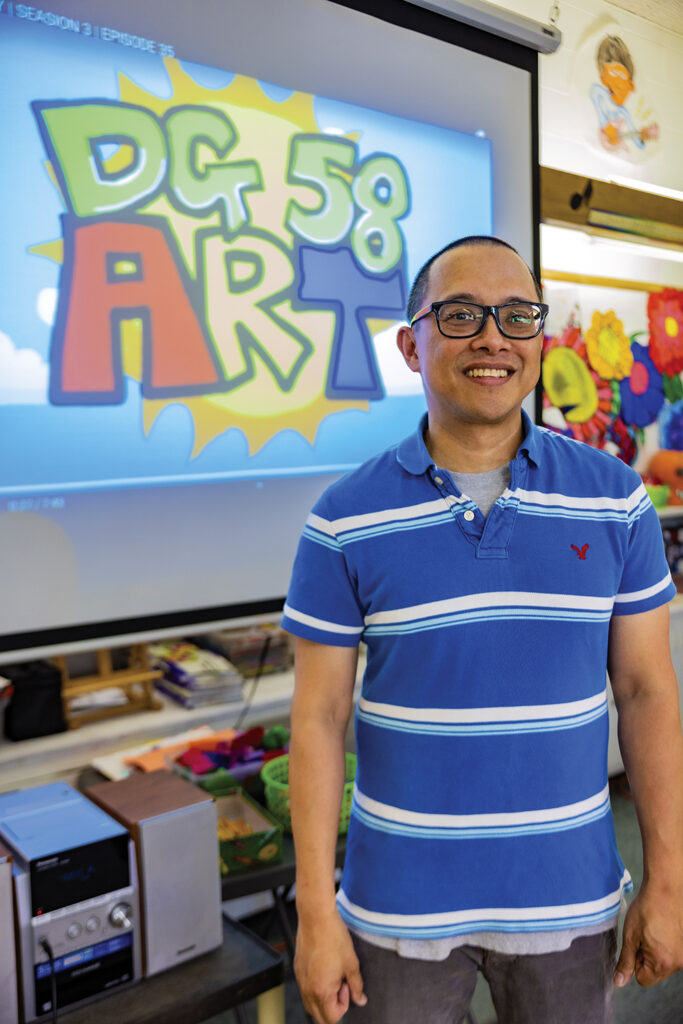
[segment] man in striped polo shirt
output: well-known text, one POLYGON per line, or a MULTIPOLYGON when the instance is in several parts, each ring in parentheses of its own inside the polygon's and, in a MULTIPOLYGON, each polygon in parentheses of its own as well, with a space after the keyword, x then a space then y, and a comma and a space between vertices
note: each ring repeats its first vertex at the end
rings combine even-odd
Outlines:
POLYGON ((683 751, 677 685, 669 653, 667 604, 674 594, 657 517, 638 475, 615 458, 530 423, 521 402, 538 381, 545 307, 535 278, 513 248, 498 239, 476 236, 455 242, 430 260, 416 278, 398 345, 409 368, 421 375, 429 410, 416 433, 333 484, 320 498, 307 521, 296 558, 283 624, 297 638, 290 781, 297 864, 297 976, 306 1007, 319 1024, 346 1019, 371 1024, 456 1024, 467 1013, 479 969, 488 980, 501 1024, 606 1024, 613 1019, 614 984, 653 984, 683 966, 683 751), (619 737, 644 839, 644 885, 628 910, 617 968, 616 920, 631 881, 616 849, 607 782, 607 667, 619 710, 619 737), (341 887, 335 898, 334 851, 343 774, 343 755, 361 640, 367 645, 367 664, 356 714, 358 769, 341 887))

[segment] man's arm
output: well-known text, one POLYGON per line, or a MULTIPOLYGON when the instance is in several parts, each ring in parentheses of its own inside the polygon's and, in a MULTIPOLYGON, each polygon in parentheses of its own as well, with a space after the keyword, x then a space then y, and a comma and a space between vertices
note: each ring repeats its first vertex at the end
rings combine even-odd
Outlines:
POLYGON ((295 971, 306 1009, 319 1024, 335 1024, 347 1011, 350 999, 361 1006, 366 1003, 357 959, 349 933, 336 908, 334 872, 339 816, 345 776, 344 738, 351 712, 357 662, 357 648, 328 646, 297 638, 295 642, 295 691, 291 711, 292 737, 290 747, 290 800, 296 855, 296 883, 298 920, 295 971))
POLYGON ((683 967, 683 740, 679 713, 678 686, 670 655, 668 605, 644 613, 613 617, 610 628, 608 669, 619 715, 619 743, 634 799, 643 843, 644 865, 643 883, 626 916, 622 948, 614 977, 618 985, 625 985, 634 974, 641 985, 648 986, 662 980, 683 967))

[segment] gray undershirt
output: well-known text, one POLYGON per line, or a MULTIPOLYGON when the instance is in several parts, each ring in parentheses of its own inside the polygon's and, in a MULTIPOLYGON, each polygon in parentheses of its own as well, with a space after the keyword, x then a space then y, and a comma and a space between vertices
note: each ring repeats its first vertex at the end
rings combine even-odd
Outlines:
MULTIPOLYGON (((445 960, 453 949, 463 945, 473 945, 500 953, 515 955, 541 954, 560 951, 568 948, 574 939, 603 932, 613 927, 617 917, 594 925, 573 929, 533 932, 481 932, 457 935, 438 939, 408 939, 370 934, 358 929, 351 929, 365 941, 379 947, 397 952, 401 956, 415 959, 435 961, 445 960)), ((485 517, 508 485, 511 477, 509 463, 498 468, 481 473, 467 474, 447 471, 462 494, 473 500, 485 517)), ((626 902, 622 896, 622 912, 626 902)), ((505 865, 501 863, 501 870, 505 871, 505 865)))
POLYGON ((486 517, 494 504, 509 484, 511 476, 509 463, 500 467, 483 473, 457 473, 453 471, 447 471, 458 489, 466 496, 472 499, 486 517))

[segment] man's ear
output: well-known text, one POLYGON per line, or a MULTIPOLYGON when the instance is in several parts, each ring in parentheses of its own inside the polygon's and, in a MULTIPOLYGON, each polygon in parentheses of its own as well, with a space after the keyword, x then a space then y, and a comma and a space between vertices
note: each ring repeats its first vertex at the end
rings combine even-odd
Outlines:
POLYGON ((419 373, 420 371, 419 359, 413 329, 407 326, 401 326, 397 334, 397 346, 403 357, 408 367, 414 372, 419 373))

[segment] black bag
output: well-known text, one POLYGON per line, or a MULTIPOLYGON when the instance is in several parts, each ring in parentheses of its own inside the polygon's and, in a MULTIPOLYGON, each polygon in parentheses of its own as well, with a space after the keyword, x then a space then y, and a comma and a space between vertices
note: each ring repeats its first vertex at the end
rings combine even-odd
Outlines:
POLYGON ((55 666, 46 661, 34 661, 21 664, 0 667, 0 674, 13 683, 13 693, 4 713, 4 736, 11 740, 22 740, 65 731, 67 727, 64 717, 61 693, 61 674, 55 666))

